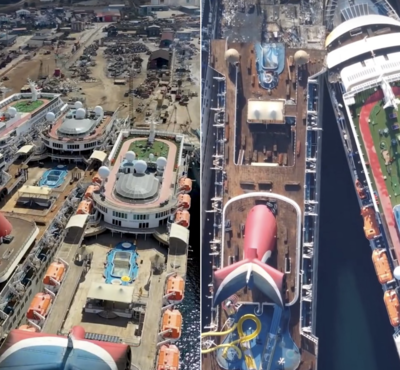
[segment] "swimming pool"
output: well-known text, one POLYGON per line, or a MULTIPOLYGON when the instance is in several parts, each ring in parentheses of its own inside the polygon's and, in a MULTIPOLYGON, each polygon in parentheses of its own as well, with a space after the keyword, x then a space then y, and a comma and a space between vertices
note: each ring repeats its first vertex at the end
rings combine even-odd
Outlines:
POLYGON ((39 182, 39 186, 46 186, 52 188, 56 188, 62 185, 67 175, 68 171, 66 166, 65 166, 60 165, 55 168, 50 170, 47 170, 42 176, 39 182))
POLYGON ((127 242, 123 242, 118 244, 108 253, 106 266, 105 269, 105 282, 109 284, 113 284, 128 285, 134 281, 137 277, 138 271, 137 259, 138 255, 136 251, 136 247, 133 243, 127 242))

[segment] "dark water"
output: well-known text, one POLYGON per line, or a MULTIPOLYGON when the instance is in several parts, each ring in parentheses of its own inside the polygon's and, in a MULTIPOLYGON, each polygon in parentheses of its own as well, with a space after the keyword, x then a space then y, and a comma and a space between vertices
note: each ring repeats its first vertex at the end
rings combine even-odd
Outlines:
POLYGON ((322 176, 319 255, 318 288, 317 332, 319 339, 319 370, 400 370, 400 363, 392 337, 393 329, 389 323, 388 316, 383 301, 383 292, 377 280, 371 257, 371 250, 363 232, 363 224, 355 192, 336 123, 332 118, 333 114, 328 94, 326 94, 324 113, 325 119, 323 130, 322 176))
POLYGON ((190 242, 193 251, 189 255, 189 261, 187 275, 186 279, 185 296, 183 303, 178 307, 183 315, 183 326, 181 339, 177 344, 181 352, 180 370, 195 370, 200 369, 200 290, 200 213, 200 194, 199 189, 194 189, 191 193, 192 201, 190 213, 191 213, 190 242))

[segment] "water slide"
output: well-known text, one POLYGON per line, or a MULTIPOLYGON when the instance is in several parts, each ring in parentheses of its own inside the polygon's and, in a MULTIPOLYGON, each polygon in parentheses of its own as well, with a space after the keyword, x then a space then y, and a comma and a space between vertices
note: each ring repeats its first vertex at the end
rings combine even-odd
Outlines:
POLYGON ((232 342, 218 345, 207 349, 201 350, 201 353, 204 354, 210 353, 222 348, 225 348, 224 353, 230 348, 234 349, 237 354, 239 359, 243 358, 242 357, 242 350, 237 346, 238 344, 242 347, 245 357, 245 362, 248 369, 251 370, 256 369, 256 365, 251 353, 248 342, 256 338, 259 334, 261 330, 261 323, 257 316, 250 314, 246 314, 239 319, 237 324, 233 325, 230 329, 222 332, 207 332, 201 334, 201 338, 215 336, 225 336, 230 334, 237 329, 239 339, 232 342), (252 320, 256 325, 256 329, 250 334, 246 335, 243 330, 243 323, 247 320, 252 320))

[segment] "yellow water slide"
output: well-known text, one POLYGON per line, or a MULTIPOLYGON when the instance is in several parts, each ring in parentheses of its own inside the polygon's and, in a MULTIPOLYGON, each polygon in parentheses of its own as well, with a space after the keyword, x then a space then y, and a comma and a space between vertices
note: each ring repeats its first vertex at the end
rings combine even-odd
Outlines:
POLYGON ((248 342, 256 338, 259 334, 261 330, 261 323, 257 316, 250 314, 246 314, 239 319, 238 323, 234 325, 229 329, 225 331, 221 332, 210 332, 202 333, 201 336, 202 338, 206 337, 219 336, 225 336, 233 332, 237 328, 239 339, 232 342, 218 345, 214 347, 202 350, 201 353, 204 354, 210 353, 222 348, 225 349, 224 353, 230 348, 234 349, 237 354, 239 359, 243 358, 241 349, 237 345, 239 344, 244 350, 246 366, 250 370, 256 369, 255 361, 251 355, 251 350, 247 347, 245 342, 248 342), (251 320, 256 323, 256 328, 250 335, 246 335, 243 330, 243 323, 247 320, 251 320))

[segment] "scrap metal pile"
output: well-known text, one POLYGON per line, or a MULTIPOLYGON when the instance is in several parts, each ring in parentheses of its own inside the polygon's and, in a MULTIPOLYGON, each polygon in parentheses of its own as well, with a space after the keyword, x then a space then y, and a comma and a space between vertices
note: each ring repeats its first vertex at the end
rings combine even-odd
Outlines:
POLYGON ((135 73, 140 73, 141 71, 143 59, 141 58, 139 54, 149 52, 147 46, 142 43, 138 43, 134 42, 135 43, 125 44, 127 43, 113 45, 109 46, 104 50, 104 54, 108 62, 107 70, 110 77, 119 78, 128 78, 133 67, 135 73))

